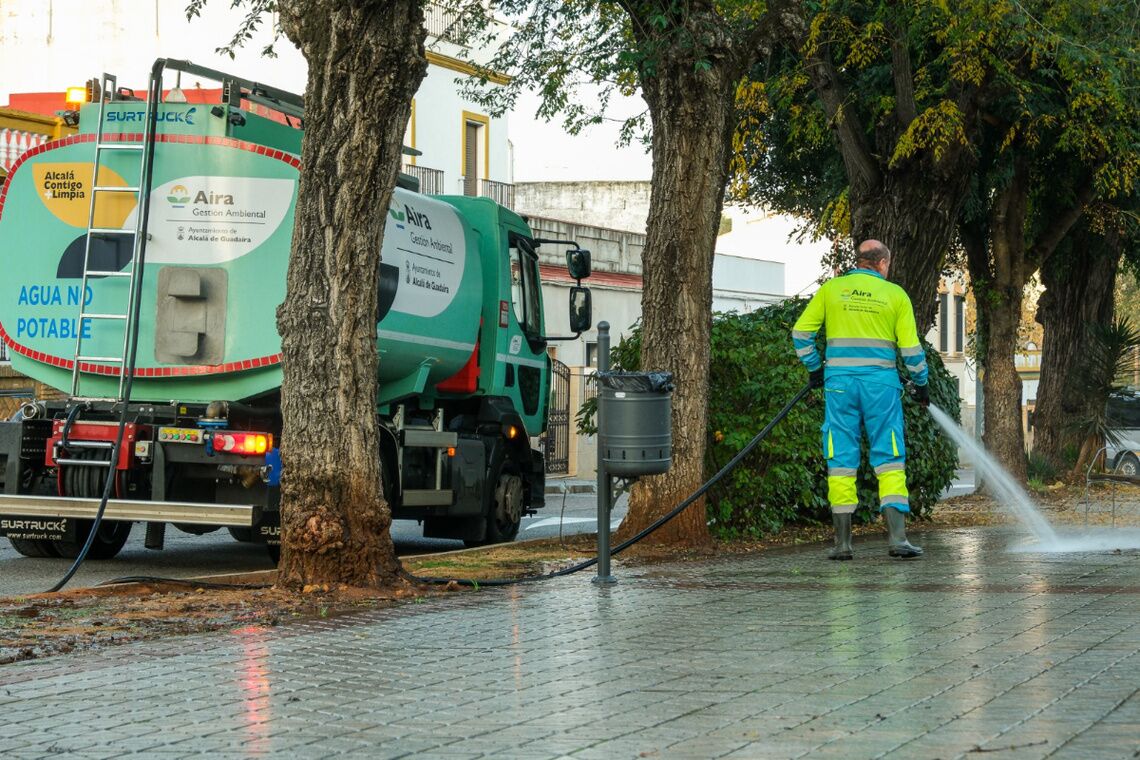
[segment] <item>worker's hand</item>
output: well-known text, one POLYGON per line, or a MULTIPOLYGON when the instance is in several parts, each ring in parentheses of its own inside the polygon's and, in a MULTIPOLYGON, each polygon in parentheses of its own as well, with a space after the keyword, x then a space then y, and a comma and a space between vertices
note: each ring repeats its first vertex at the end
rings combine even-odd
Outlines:
POLYGON ((912 395, 915 401, 925 408, 929 406, 930 401, 928 385, 915 385, 912 390, 912 395))
POLYGON ((809 388, 812 389, 822 388, 824 385, 824 369, 822 365, 819 369, 809 372, 809 388))

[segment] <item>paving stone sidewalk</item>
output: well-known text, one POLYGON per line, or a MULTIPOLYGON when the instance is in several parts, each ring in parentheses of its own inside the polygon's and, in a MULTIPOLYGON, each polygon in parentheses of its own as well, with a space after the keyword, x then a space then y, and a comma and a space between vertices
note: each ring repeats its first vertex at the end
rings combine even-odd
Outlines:
POLYGON ((1140 754, 1140 552, 1057 555, 1008 552, 1014 533, 1001 527, 920 534, 929 555, 920 561, 889 560, 882 540, 860 540, 855 563, 826 562, 820 546, 635 569, 615 567, 618 585, 599 589, 586 573, 540 584, 488 590, 329 620, 172 639, 0 668, 0 756, 7 758, 215 757, 362 758, 823 758, 1130 758, 1140 754))

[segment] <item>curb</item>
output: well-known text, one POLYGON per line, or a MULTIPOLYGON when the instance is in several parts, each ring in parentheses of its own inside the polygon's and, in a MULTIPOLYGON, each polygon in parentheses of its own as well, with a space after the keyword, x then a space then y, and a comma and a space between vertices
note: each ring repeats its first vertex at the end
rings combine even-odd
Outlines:
POLYGON ((597 482, 581 479, 561 478, 546 481, 545 488, 545 494, 592 494, 597 492, 597 482))

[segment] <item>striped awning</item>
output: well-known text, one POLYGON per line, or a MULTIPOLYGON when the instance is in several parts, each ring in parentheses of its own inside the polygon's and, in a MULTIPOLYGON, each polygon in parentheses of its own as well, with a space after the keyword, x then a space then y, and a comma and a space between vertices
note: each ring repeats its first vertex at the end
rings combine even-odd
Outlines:
POLYGON ((50 138, 46 135, 8 128, 2 128, 0 132, 0 171, 7 173, 22 154, 31 149, 48 141, 50 138))

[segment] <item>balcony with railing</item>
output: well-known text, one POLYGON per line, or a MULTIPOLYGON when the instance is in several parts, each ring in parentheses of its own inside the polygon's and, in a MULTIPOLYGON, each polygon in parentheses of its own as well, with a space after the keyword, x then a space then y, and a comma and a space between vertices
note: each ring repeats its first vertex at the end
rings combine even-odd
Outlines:
POLYGON ((424 5, 424 25, 428 35, 438 39, 457 44, 462 44, 459 32, 460 15, 453 9, 444 7, 438 3, 430 2, 424 5))
POLYGON ((408 164, 403 164, 402 171, 406 174, 416 177, 420 183, 420 192, 424 194, 441 194, 445 192, 444 183, 444 171, 423 166, 408 164))
POLYGON ((514 207, 514 184, 505 183, 486 179, 479 179, 477 187, 478 190, 477 195, 481 197, 486 197, 490 198, 501 205, 511 209, 514 207))
POLYGON ((1030 373, 1035 372, 1039 372, 1041 368, 1041 350, 1024 350, 1014 356, 1015 367, 1018 371, 1030 373))

